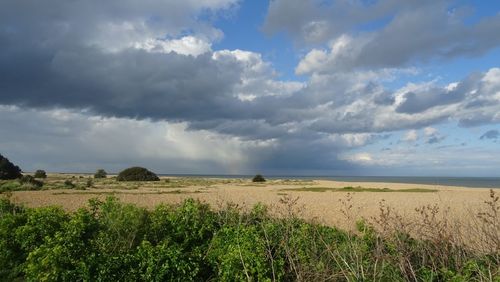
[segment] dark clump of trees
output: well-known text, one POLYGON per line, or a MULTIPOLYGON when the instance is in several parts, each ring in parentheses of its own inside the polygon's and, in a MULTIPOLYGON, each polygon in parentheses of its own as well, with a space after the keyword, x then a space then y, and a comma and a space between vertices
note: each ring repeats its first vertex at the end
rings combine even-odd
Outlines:
POLYGON ((252 182, 264 182, 266 181, 264 177, 262 175, 258 174, 254 176, 252 180, 252 182))
POLYGON ((47 178, 47 175, 45 171, 43 170, 38 170, 34 173, 34 177, 37 178, 47 178))
POLYGON ((12 163, 5 157, 0 154, 0 179, 4 180, 21 178, 20 177, 22 176, 20 168, 12 163))
POLYGON ((103 169, 98 169, 94 175, 94 178, 106 178, 107 176, 107 172, 103 169))
POLYGON ((119 181, 158 181, 160 180, 158 176, 154 173, 145 168, 141 167, 132 167, 126 169, 122 171, 118 174, 117 179, 119 181))

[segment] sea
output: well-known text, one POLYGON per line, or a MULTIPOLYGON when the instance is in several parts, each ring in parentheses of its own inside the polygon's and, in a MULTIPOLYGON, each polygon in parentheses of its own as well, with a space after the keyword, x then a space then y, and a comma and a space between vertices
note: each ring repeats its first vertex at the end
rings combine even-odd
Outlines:
MULTIPOLYGON (((279 175, 264 175, 265 178, 272 179, 303 179, 308 180, 312 179, 321 180, 328 180, 350 182, 372 182, 395 183, 425 184, 430 185, 457 186, 475 188, 487 188, 500 189, 500 177, 425 177, 403 176, 324 176, 301 176, 279 175)), ((206 177, 223 178, 250 178, 254 175, 203 175, 191 174, 173 175, 163 174, 162 176, 206 177)))

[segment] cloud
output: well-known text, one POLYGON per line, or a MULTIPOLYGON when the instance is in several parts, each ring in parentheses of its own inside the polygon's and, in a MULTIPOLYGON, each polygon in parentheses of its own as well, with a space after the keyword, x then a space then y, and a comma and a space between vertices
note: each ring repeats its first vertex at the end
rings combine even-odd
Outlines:
POLYGON ((146 120, 135 120, 124 118, 107 118, 92 116, 87 113, 64 110, 28 110, 15 107, 0 106, 0 147, 8 152, 25 171, 32 171, 42 168, 51 171, 71 172, 78 171, 92 172, 101 167, 116 172, 133 165, 145 166, 159 173, 251 173, 259 159, 251 157, 256 153, 272 145, 270 142, 245 141, 235 137, 218 134, 204 130, 194 131, 188 130, 185 123, 153 122, 146 120))
POLYGON ((270 1, 265 21, 263 27, 264 31, 271 34, 283 31, 291 35, 294 39, 308 43, 320 43, 337 36, 347 31, 351 31, 356 30, 358 26, 380 21, 392 16, 400 10, 412 10, 433 2, 425 1, 408 1, 404 2, 400 1, 385 0, 373 2, 351 1, 331 1, 309 0, 274 0, 270 1))
POLYGON ((174 39, 186 33, 197 35, 209 40, 213 40, 221 37, 222 33, 208 22, 201 19, 202 14, 211 15, 237 6, 238 0, 168 1, 155 0, 139 1, 125 1, 112 0, 104 2, 95 0, 84 1, 78 0, 69 2, 61 0, 50 0, 42 2, 31 2, 27 5, 18 1, 1 1, 0 6, 0 26, 7 27, 1 31, 3 39, 8 35, 7 42, 14 43, 20 39, 27 44, 35 44, 39 47, 48 48, 58 46, 68 48, 72 46, 92 46, 104 51, 113 52, 156 40, 157 41, 174 39))
POLYGON ((438 136, 434 135, 432 136, 428 139, 426 143, 429 144, 435 144, 439 143, 445 139, 446 139, 446 136, 438 136))
POLYGON ((351 162, 365 164, 373 164, 374 160, 371 154, 363 152, 364 153, 358 153, 351 155, 345 157, 345 159, 351 162))
POLYGON ((500 132, 497 130, 490 130, 486 132, 480 137, 481 140, 486 139, 498 139, 500 136, 500 132))
POLYGON ((133 46, 138 49, 142 49, 146 50, 150 52, 156 52, 167 53, 174 52, 178 54, 186 55, 190 55, 197 56, 211 51, 211 44, 203 39, 197 38, 193 36, 185 36, 179 39, 165 40, 153 39, 149 39, 143 42, 138 42, 133 46))
POLYGON ((278 0, 270 3, 265 29, 271 32, 284 30, 300 41, 328 45, 326 49, 316 47, 307 53, 297 66, 296 73, 301 74, 343 72, 368 68, 400 68, 416 62, 428 62, 435 59, 444 61, 459 57, 475 57, 498 47, 500 40, 495 31, 500 29, 500 13, 473 21, 471 11, 455 1, 396 1, 386 0, 378 1, 374 4, 350 3, 343 1, 332 1, 327 4, 322 1, 307 1, 297 6, 287 5, 288 1, 278 0), (309 37, 308 26, 316 27, 321 36, 309 37), (383 26, 374 30, 364 30, 362 27, 370 24, 383 26))
POLYGON ((454 89, 431 84, 417 85, 390 92, 375 80, 365 80, 365 74, 313 76, 307 83, 276 80, 273 75, 275 70, 256 53, 237 51, 223 51, 209 52, 196 56, 188 56, 175 53, 160 53, 131 49, 111 54, 101 52, 94 47, 37 54, 35 51, 19 50, 0 55, 3 62, 0 66, 0 104, 46 109, 59 107, 77 110, 84 109, 95 115, 188 122, 190 129, 203 129, 253 139, 267 139, 306 134, 310 131, 321 133, 371 133, 424 127, 446 120, 455 120, 466 126, 499 122, 500 98, 497 94, 500 88, 500 72, 494 68, 484 73, 472 75, 459 82, 454 89), (412 101, 421 101, 409 104, 408 89, 413 93, 423 93, 423 98, 414 97, 412 101), (451 103, 447 98, 440 98, 445 95, 456 95, 462 98, 451 103), (489 102, 481 107, 469 107, 471 103, 485 100, 489 102), (32 57, 27 63, 26 56, 32 57), (457 91, 451 94, 446 91, 457 91))
POLYGON ((418 140, 418 134, 416 130, 409 130, 404 136, 402 140, 405 141, 409 142, 413 142, 417 140, 418 140))
POLYGON ((424 127, 424 132, 425 136, 430 136, 434 135, 438 133, 438 130, 436 128, 430 127, 426 127, 425 129, 424 127))
POLYGON ((442 89, 433 89, 433 90, 419 94, 412 92, 408 92, 403 96, 404 100, 396 109, 396 112, 413 114, 414 113, 422 112, 432 107, 456 103, 461 101, 464 97, 463 93, 452 93, 442 92, 442 89))
POLYGON ((454 146, 442 147, 444 146, 438 146, 431 149, 427 146, 412 147, 403 145, 392 147, 391 150, 381 150, 372 151, 367 148, 363 148, 363 153, 368 154, 371 160, 377 160, 381 163, 373 162, 363 164, 365 171, 369 171, 376 175, 395 176, 393 175, 412 176, 420 176, 424 175, 433 176, 487 176, 498 175, 497 173, 500 162, 499 158, 492 158, 491 155, 499 152, 498 148, 494 149, 469 144, 466 148, 458 144, 454 146))

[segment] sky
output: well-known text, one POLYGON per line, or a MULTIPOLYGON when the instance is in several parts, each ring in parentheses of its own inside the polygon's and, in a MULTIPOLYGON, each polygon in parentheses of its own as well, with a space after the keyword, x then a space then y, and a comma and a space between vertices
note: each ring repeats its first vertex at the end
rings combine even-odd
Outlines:
POLYGON ((500 176, 500 1, 432 0, 276 0, 269 1, 217 0, 73 0, 0 0, 0 153, 26 171, 44 169, 50 172, 95 172, 99 167, 114 173, 131 166, 143 166, 162 174, 261 174, 268 175, 500 176))

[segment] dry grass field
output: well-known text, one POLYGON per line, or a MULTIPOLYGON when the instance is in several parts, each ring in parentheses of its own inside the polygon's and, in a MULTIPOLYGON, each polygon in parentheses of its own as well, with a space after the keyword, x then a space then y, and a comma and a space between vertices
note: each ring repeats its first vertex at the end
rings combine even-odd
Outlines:
POLYGON ((349 229, 353 228, 356 220, 363 218, 369 220, 379 217, 383 209, 391 208, 392 212, 408 219, 421 216, 418 210, 424 207, 431 208, 453 221, 460 222, 474 220, 475 215, 483 208, 490 195, 489 189, 413 184, 353 182, 346 182, 319 180, 269 180, 264 183, 253 183, 248 179, 187 178, 163 177, 159 182, 117 182, 113 176, 103 179, 91 179, 89 184, 89 176, 83 175, 51 174, 46 180, 42 191, 17 191, 8 193, 12 201, 31 207, 54 205, 61 206, 65 209, 71 211, 87 205, 89 199, 94 198, 104 199, 112 195, 127 203, 133 203, 150 209, 162 203, 178 203, 188 198, 195 198, 207 203, 216 208, 222 208, 229 203, 238 205, 241 209, 247 209, 260 202, 267 205, 278 215, 281 203, 293 201, 295 211, 303 218, 325 224, 349 229), (70 180, 75 186, 70 189, 63 183, 70 180))

